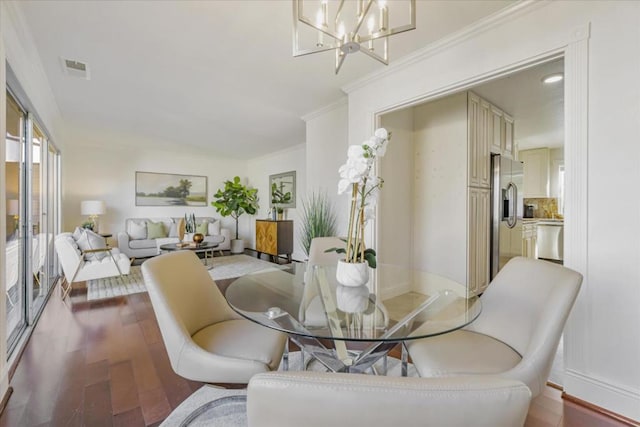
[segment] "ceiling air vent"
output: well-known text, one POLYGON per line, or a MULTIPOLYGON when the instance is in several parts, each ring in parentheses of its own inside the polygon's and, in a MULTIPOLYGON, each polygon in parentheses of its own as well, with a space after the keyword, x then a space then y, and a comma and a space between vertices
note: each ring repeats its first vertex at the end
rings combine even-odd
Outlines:
POLYGON ((81 78, 88 80, 90 79, 90 73, 88 64, 80 61, 65 58, 61 58, 62 66, 65 73, 71 76, 81 78))

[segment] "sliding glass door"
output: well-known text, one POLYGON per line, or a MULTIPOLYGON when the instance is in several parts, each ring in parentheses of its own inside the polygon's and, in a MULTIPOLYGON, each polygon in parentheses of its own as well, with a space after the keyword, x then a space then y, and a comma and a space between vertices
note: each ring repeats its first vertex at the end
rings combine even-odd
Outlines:
POLYGON ((26 306, 25 289, 26 277, 24 267, 26 263, 24 240, 21 225, 24 221, 24 201, 25 187, 24 182, 25 124, 26 114, 8 92, 7 97, 6 122, 5 182, 7 215, 6 224, 6 271, 3 278, 5 280, 7 328, 8 347, 11 348, 26 326, 26 306))
POLYGON ((58 265, 52 239, 59 230, 59 200, 60 196, 59 161, 59 154, 31 113, 25 110, 11 93, 7 93, 6 178, 7 210, 7 234, 6 266, 7 332, 9 353, 11 352, 27 326, 33 324, 42 310, 45 301, 58 276, 58 265))

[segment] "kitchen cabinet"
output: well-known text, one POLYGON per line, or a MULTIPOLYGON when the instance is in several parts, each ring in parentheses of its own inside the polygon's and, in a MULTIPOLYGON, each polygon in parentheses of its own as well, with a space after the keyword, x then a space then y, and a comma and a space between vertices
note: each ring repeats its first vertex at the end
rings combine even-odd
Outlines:
POLYGON ((503 124, 504 120, 504 113, 498 108, 494 106, 491 106, 491 120, 492 132, 490 140, 491 140, 491 152, 494 153, 503 154, 504 146, 504 130, 505 128, 503 124))
POLYGON ((503 155, 517 160, 515 155, 514 138, 514 119, 510 116, 508 114, 504 113, 502 117, 501 126, 501 149, 503 155))
POLYGON ((519 158, 524 164, 524 186, 523 193, 525 198, 544 198, 549 197, 549 174, 550 152, 549 148, 541 148, 537 149, 519 151, 519 158))
POLYGON ((488 285, 490 280, 489 268, 490 246, 490 189, 476 188, 471 187, 469 190, 469 245, 468 268, 469 273, 468 282, 468 289, 469 295, 476 295, 482 293, 488 285))
POLYGON ((277 221, 269 220, 256 220, 256 249, 259 258, 262 253, 265 253, 275 257, 279 255, 286 255, 289 263, 291 261, 291 255, 293 251, 293 220, 281 220, 277 221))
POLYGON ((536 220, 531 222, 527 222, 523 224, 522 256, 528 258, 537 258, 537 224, 536 220))
POLYGON ((474 94, 470 92, 468 98, 468 121, 469 133, 468 142, 469 162, 468 166, 469 170, 469 186, 489 188, 490 184, 490 138, 492 127, 491 105, 474 94))

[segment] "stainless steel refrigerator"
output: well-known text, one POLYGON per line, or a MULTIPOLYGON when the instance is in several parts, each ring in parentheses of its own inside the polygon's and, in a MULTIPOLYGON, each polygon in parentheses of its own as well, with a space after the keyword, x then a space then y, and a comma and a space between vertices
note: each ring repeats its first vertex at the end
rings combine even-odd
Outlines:
POLYGON ((516 161, 497 155, 491 155, 491 169, 492 173, 491 188, 491 273, 492 280, 498 272, 511 258, 522 255, 523 183, 524 179, 523 166, 522 162, 516 161))

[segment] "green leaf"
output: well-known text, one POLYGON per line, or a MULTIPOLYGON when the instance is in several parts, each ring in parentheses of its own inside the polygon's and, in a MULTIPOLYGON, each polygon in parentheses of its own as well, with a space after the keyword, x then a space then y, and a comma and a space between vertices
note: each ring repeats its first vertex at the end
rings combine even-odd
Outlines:
POLYGON ((365 251, 365 259, 369 266, 370 267, 375 269, 377 267, 376 258, 375 254, 365 251))

